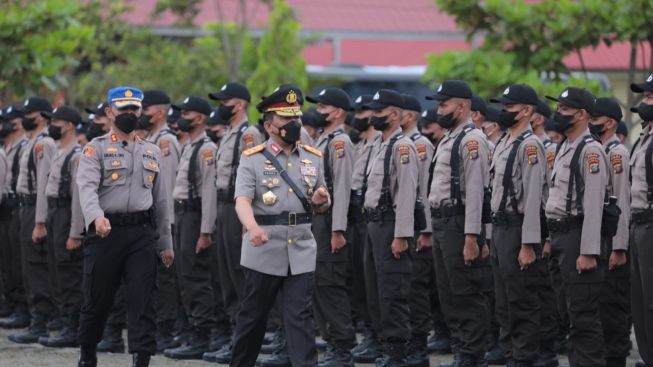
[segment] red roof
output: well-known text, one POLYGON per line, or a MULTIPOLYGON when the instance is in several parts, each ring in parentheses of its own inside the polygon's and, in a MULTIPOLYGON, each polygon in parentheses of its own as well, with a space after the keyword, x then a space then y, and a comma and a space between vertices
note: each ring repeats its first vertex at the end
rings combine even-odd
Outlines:
MULTIPOLYGON (((581 50, 584 63, 587 70, 628 70, 630 62, 630 42, 613 43, 609 48, 604 42, 595 48, 588 47, 581 50)), ((651 51, 648 43, 638 45, 636 62, 637 68, 641 70, 650 70, 650 59, 651 51)), ((576 70, 582 70, 582 67, 579 56, 575 52, 565 57, 564 62, 569 69, 576 70)))

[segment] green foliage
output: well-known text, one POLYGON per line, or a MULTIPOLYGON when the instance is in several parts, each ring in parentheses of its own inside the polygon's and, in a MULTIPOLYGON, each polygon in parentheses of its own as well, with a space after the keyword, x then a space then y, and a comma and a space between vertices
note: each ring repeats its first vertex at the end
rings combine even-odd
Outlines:
POLYGON ((159 16, 168 10, 177 17, 177 25, 189 27, 193 25, 194 18, 199 14, 199 6, 204 0, 158 0, 154 9, 151 15, 152 18, 159 16))

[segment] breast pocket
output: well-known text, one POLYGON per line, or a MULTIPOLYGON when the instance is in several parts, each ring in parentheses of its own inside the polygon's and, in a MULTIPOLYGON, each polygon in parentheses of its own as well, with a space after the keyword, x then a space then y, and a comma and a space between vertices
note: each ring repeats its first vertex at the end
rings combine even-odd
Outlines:
POLYGON ((124 185, 126 182, 126 178, 127 168, 126 163, 124 159, 114 158, 108 158, 104 160, 104 173, 103 186, 115 186, 124 185))
POLYGON ((159 172, 159 166, 157 162, 152 160, 143 160, 143 183, 146 188, 151 188, 156 177, 159 172))

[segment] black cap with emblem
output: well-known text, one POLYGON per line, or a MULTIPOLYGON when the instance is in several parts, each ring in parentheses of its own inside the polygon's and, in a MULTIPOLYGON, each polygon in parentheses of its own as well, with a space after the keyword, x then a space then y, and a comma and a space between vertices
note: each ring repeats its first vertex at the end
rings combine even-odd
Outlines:
POLYGON ((141 103, 143 109, 155 105, 167 105, 171 103, 171 101, 169 97, 164 91, 160 90, 147 90, 143 92, 143 99, 141 103))
POLYGON ((474 94, 473 95, 471 99, 471 109, 474 113, 474 111, 481 113, 484 117, 486 115, 487 105, 483 98, 478 95, 474 94))
POLYGON ((169 124, 173 124, 177 123, 177 122, 181 116, 181 110, 175 106, 173 104, 168 111, 167 119, 167 123, 169 124))
POLYGON ((403 109, 405 110, 412 111, 420 113, 422 112, 422 107, 418 100, 415 96, 408 94, 401 94, 401 95, 403 99, 404 105, 403 109))
POLYGON ((604 116, 613 119, 618 122, 620 121, 623 116, 623 114, 618 102, 614 99, 605 97, 601 97, 596 99, 594 107, 592 114, 592 117, 599 117, 604 116))
POLYGON ((84 109, 87 113, 102 117, 102 116, 106 116, 105 109, 108 105, 103 102, 94 107, 88 107, 84 109))
POLYGON ((349 95, 343 90, 339 88, 334 87, 330 87, 321 90, 318 94, 311 96, 307 96, 306 100, 311 103, 328 105, 340 108, 346 111, 350 111, 353 109, 349 95))
POLYGON ((500 117, 501 111, 501 110, 497 108, 492 106, 488 106, 486 110, 485 121, 486 122, 491 122, 498 123, 500 117))
POLYGON ((404 108, 404 102, 403 98, 401 94, 394 90, 388 89, 382 89, 375 93, 370 102, 363 105, 363 108, 373 110, 381 110, 387 107, 392 106, 402 109, 404 108))
POLYGON ((192 111, 200 113, 209 116, 212 111, 211 107, 208 102, 204 99, 200 97, 194 96, 189 96, 180 104, 176 104, 175 107, 183 111, 192 111))
POLYGON ((228 125, 229 121, 226 120, 221 118, 219 113, 215 110, 210 113, 208 121, 207 119, 207 126, 224 125, 228 125))
POLYGON ((319 124, 318 119, 319 121, 319 115, 316 109, 310 109, 306 111, 302 115, 301 119, 302 123, 304 126, 308 126, 316 128, 322 128, 323 126, 319 124))
POLYGON ((630 86, 631 91, 635 93, 642 93, 646 91, 648 91, 653 92, 653 74, 652 74, 647 77, 647 78, 644 83, 632 83, 630 86))
POLYGON ((526 84, 513 84, 506 88, 501 96, 492 98, 491 97, 490 102, 494 103, 507 104, 523 104, 537 106, 539 102, 536 91, 532 87, 526 84))
POLYGON ((452 98, 471 99, 473 94, 470 88, 467 83, 461 80, 447 80, 442 83, 436 90, 434 95, 428 96, 425 98, 429 100, 444 101, 452 98))
POLYGON ((51 112, 41 112, 41 115, 48 119, 53 120, 60 120, 65 121, 71 123, 76 126, 82 123, 82 118, 78 111, 68 106, 61 106, 56 108, 51 112))
POLYGON ((361 95, 354 100, 354 110, 358 112, 363 110, 364 109, 364 105, 372 101, 373 96, 368 94, 363 94, 365 95, 361 95))
POLYGON ((568 87, 562 92, 558 98, 546 96, 547 99, 558 102, 560 104, 570 107, 578 109, 583 109, 591 114, 593 110, 595 101, 595 97, 587 90, 583 88, 572 87, 568 87))
POLYGON ((251 95, 249 91, 246 86, 240 83, 236 82, 229 82, 231 83, 224 84, 218 92, 211 93, 207 96, 214 100, 223 101, 235 98, 244 100, 250 103, 251 99, 251 95))
POLYGON ((52 112, 52 107, 48 100, 42 97, 31 97, 26 100, 22 106, 18 107, 18 112, 26 113, 37 112, 52 112))
POLYGON ((13 106, 9 106, 4 109, 2 115, 5 120, 11 120, 17 118, 22 117, 22 114, 18 106, 12 105, 13 106))
POLYGON ((551 110, 548 104, 544 101, 545 100, 539 99, 536 107, 535 112, 545 117, 545 118, 549 118, 551 115, 551 110))
POLYGON ((437 113, 438 109, 436 108, 437 109, 432 109, 424 110, 421 115, 420 122, 421 125, 424 126, 434 123, 437 123, 438 117, 437 113))

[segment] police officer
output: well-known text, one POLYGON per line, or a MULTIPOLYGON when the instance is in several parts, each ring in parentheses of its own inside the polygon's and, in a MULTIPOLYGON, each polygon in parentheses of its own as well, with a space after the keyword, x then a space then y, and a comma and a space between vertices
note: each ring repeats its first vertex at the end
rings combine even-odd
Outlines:
POLYGON ((219 150, 221 143, 222 138, 224 135, 228 122, 221 118, 218 113, 217 110, 213 110, 209 116, 207 123, 207 135, 211 140, 212 142, 216 144, 218 150, 219 150))
POLYGON ((21 124, 22 118, 15 106, 10 106, 5 109, 3 116, 2 129, 0 131, 4 137, 3 148, 7 156, 8 168, 5 180, 1 182, 3 189, 0 224, 4 229, 4 236, 0 242, 2 247, 3 267, 7 274, 3 281, 5 289, 5 300, 11 308, 11 313, 7 319, 0 319, 0 327, 7 328, 22 328, 28 326, 30 322, 30 317, 27 307, 23 276, 21 267, 20 214, 17 192, 17 184, 19 172, 19 161, 28 142, 21 124))
POLYGON ((653 156, 653 99, 653 75, 650 75, 644 83, 631 84, 631 90, 636 93, 642 94, 642 101, 637 108, 638 115, 642 119, 644 128, 638 142, 634 145, 630 159, 630 165, 632 181, 631 190, 631 209, 632 213, 630 235, 631 289, 631 299, 633 322, 638 349, 643 361, 638 363, 638 367, 653 366, 653 316, 650 312, 649 306, 653 300, 653 275, 650 271, 653 265, 653 255, 650 243, 653 230, 651 224, 653 220, 653 175, 651 163, 653 156))
POLYGON ((417 196, 418 179, 417 156, 414 144, 411 139, 401 133, 402 110, 404 106, 403 98, 397 91, 382 89, 377 92, 365 107, 375 112, 370 121, 374 128, 382 132, 382 137, 373 153, 368 169, 368 186, 365 194, 364 207, 367 213, 368 233, 364 258, 369 312, 376 332, 383 344, 383 356, 378 365, 387 366, 401 365, 406 355, 405 345, 410 339, 410 321, 409 302, 410 282, 412 267, 412 255, 408 248, 414 246, 414 213, 417 196))
POLYGON ((420 121, 418 126, 422 135, 426 136, 431 142, 435 150, 446 133, 446 129, 443 129, 437 122, 437 108, 433 109, 429 109, 422 111, 420 121))
POLYGON ((532 116, 539 101, 535 92, 530 86, 523 84, 515 84, 507 87, 502 96, 490 100, 494 103, 501 103, 503 107, 498 123, 509 131, 498 143, 494 151, 491 169, 493 173, 492 192, 493 234, 493 243, 492 250, 496 252, 497 262, 493 270, 496 302, 495 311, 497 320, 508 337, 510 348, 507 353, 513 367, 531 367, 537 356, 539 346, 540 310, 538 289, 541 273, 538 268, 543 264, 537 259, 542 255, 540 224, 541 200, 546 181, 546 173, 544 148, 530 126, 532 116))
POLYGON ((622 120, 621 120, 618 125, 616 134, 621 143, 621 144, 625 144, 628 136, 628 127, 626 123, 622 120))
POLYGON ((81 283, 83 254, 80 248, 84 227, 77 186, 75 181, 81 150, 77 140, 75 126, 81 122, 81 117, 77 111, 67 106, 61 106, 50 113, 44 112, 45 117, 51 120, 49 128, 49 136, 58 144, 57 151, 51 162, 51 167, 45 191, 48 203, 48 213, 46 224, 48 235, 47 240, 52 243, 48 246, 53 252, 56 281, 59 287, 54 290, 60 293, 56 296, 61 299, 60 311, 64 321, 64 326, 59 335, 53 337, 39 338, 39 344, 50 347, 77 347, 77 331, 79 324, 79 315, 83 300, 81 283))
POLYGON ((433 224, 433 248, 437 283, 442 310, 452 335, 452 349, 457 355, 456 362, 463 366, 476 366, 483 357, 487 328, 488 306, 484 296, 483 279, 488 271, 479 253, 484 241, 482 211, 484 191, 483 186, 487 181, 488 149, 483 133, 472 125, 470 114, 472 92, 465 82, 456 80, 442 82, 434 95, 427 98, 439 101, 438 112, 438 123, 449 130, 438 147, 435 157, 435 164, 429 199, 433 224))
POLYGON ((299 91, 291 86, 281 86, 256 106, 263 114, 264 127, 271 138, 265 143, 244 151, 238 170, 235 194, 237 214, 246 231, 242 239, 241 265, 246 268, 244 296, 237 319, 231 366, 253 366, 264 336, 268 311, 272 306, 279 291, 282 298, 283 322, 285 326, 288 352, 292 365, 316 365, 315 332, 309 309, 316 259, 316 243, 310 229, 312 210, 324 211, 331 205, 322 174, 321 154, 318 150, 299 143, 301 128, 298 118, 301 114, 298 98, 299 91))
POLYGON ((588 124, 594 105, 594 97, 585 89, 570 87, 562 92, 558 98, 548 97, 558 103, 558 108, 553 117, 556 129, 564 134, 567 139, 561 146, 555 159, 548 199, 545 208, 550 235, 552 261, 557 262, 560 269, 571 327, 569 336, 570 340, 569 360, 572 366, 605 366, 603 339, 599 314, 599 298, 605 267, 599 259, 601 252, 601 225, 603 213, 603 200, 608 180, 606 157, 601 145, 592 138, 589 132, 588 124))
POLYGON ((87 138, 89 142, 96 137, 101 136, 107 133, 111 129, 109 118, 106 116, 105 109, 108 106, 103 102, 92 108, 85 108, 85 112, 93 115, 92 123, 89 125, 87 133, 87 138))
POLYGON ((123 277, 126 281, 126 289, 129 339, 129 349, 133 356, 134 366, 148 366, 150 358, 156 351, 154 297, 157 256, 168 266, 172 265, 174 254, 166 250, 172 248, 165 181, 159 179, 161 152, 155 145, 135 137, 133 132, 141 112, 142 91, 131 87, 117 87, 108 91, 106 113, 113 126, 109 133, 95 139, 85 146, 80 161, 77 178, 81 206, 87 230, 84 246, 84 278, 83 282, 84 302, 81 312, 78 339, 81 349, 79 366, 97 366, 96 346, 100 339, 116 291, 123 277))
POLYGON ((47 127, 48 119, 40 114, 43 112, 51 112, 51 107, 48 101, 40 97, 32 97, 26 100, 21 110, 24 115, 22 121, 23 128, 28 136, 29 143, 21 153, 19 174, 17 185, 17 191, 21 205, 20 217, 21 227, 21 244, 23 272, 32 318, 29 328, 23 333, 10 335, 9 339, 17 343, 36 343, 39 337, 47 334, 46 323, 49 317, 56 313, 48 267, 49 249, 45 240, 47 233, 45 226, 47 214, 47 199, 45 195, 45 189, 51 161, 56 151, 55 142, 48 136, 47 127))
POLYGON ((211 328, 216 324, 214 309, 215 303, 211 280, 211 255, 209 249, 216 219, 214 182, 215 178, 215 156, 216 146, 206 137, 205 128, 207 119, 211 112, 210 103, 199 97, 189 95, 178 107, 182 112, 178 125, 181 131, 188 133, 190 142, 183 148, 172 196, 175 202, 175 234, 179 249, 177 260, 177 270, 183 305, 193 331, 188 344, 163 352, 167 357, 177 359, 201 359, 203 353, 208 351, 211 328))
POLYGON ((305 142, 306 144, 313 145, 313 142, 317 140, 322 133, 324 128, 323 124, 327 122, 320 118, 321 117, 314 107, 307 111, 303 112, 302 119, 302 126, 305 131, 310 139, 310 141, 305 142))
POLYGON ((487 106, 485 100, 477 94, 473 94, 471 101, 471 117, 472 121, 477 128, 482 128, 483 124, 486 119, 487 111, 487 106))
POLYGON ((616 204, 621 210, 617 230, 614 237, 603 239, 608 257, 608 267, 599 302, 601 321, 605 343, 606 367, 624 367, 630 348, 630 329, 631 325, 629 267, 627 266, 628 236, 630 217, 630 189, 629 174, 630 170, 628 150, 621 143, 616 134, 622 115, 621 108, 616 100, 609 98, 597 98, 589 127, 591 133, 599 137, 608 158, 611 185, 608 189, 611 195, 617 198, 616 204))
POLYGON ((498 122, 500 114, 500 110, 497 108, 492 106, 488 106, 486 112, 486 117, 481 126, 481 129, 487 138, 488 144, 492 152, 495 144, 503 134, 504 132, 502 128, 498 122))

